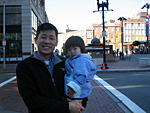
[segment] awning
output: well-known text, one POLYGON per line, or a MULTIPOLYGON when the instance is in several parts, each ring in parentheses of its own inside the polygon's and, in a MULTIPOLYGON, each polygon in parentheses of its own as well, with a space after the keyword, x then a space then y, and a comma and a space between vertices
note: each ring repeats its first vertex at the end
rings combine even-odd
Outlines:
POLYGON ((146 42, 144 41, 134 41, 131 45, 137 46, 141 44, 146 44, 146 42))

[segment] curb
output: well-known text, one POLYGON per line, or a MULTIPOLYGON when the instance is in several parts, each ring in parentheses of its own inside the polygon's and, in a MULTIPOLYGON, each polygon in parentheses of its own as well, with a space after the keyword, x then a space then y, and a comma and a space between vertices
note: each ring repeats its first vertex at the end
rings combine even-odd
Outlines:
POLYGON ((100 69, 97 69, 97 72, 105 73, 118 72, 146 72, 144 71, 149 72, 150 72, 150 68, 139 68, 137 69, 108 69, 104 70, 100 69))
POLYGON ((16 73, 16 71, 0 71, 0 73, 16 73))
MULTIPOLYGON (((133 69, 108 69, 104 70, 100 69, 97 69, 97 72, 105 73, 118 72, 146 72, 144 71, 149 72, 150 72, 150 68, 141 68, 135 69, 131 68, 133 69)), ((0 73, 16 73, 16 71, 6 71, 0 70, 0 73)))
POLYGON ((102 87, 105 92, 114 100, 125 113, 147 113, 137 105, 131 100, 119 91, 114 88, 115 87, 110 86, 107 82, 100 78, 96 75, 95 75, 93 80, 101 87, 102 87))

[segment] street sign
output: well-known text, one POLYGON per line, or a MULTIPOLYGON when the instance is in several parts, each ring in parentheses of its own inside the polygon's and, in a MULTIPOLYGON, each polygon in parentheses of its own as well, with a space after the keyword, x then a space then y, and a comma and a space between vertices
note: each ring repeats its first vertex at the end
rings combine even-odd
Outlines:
POLYGON ((3 40, 2 43, 3 46, 6 46, 6 40, 3 40))
POLYGON ((121 27, 121 43, 123 43, 123 27, 121 27))
POLYGON ((102 31, 102 37, 106 37, 106 31, 102 31))
POLYGON ((147 16, 146 19, 146 37, 149 37, 149 16, 147 16))

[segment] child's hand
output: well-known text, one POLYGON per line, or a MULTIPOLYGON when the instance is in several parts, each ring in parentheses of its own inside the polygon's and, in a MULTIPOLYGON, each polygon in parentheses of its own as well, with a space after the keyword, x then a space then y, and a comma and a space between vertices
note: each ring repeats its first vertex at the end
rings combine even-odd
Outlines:
POLYGON ((70 87, 69 86, 67 91, 69 92, 67 93, 69 97, 74 98, 74 95, 75 91, 70 87))

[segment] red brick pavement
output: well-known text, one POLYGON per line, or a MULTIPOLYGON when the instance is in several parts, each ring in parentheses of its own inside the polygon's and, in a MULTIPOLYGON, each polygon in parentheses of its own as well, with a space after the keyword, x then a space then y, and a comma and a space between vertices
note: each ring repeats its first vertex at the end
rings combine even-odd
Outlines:
POLYGON ((4 107, 4 110, 16 111, 16 112, 27 113, 27 109, 22 100, 22 99, 19 94, 17 86, 16 81, 13 81, 8 84, 0 88, 0 105, 3 109, 4 107))
MULTIPOLYGON (((150 66, 143 67, 139 67, 139 61, 119 61, 115 62, 106 62, 107 66, 108 64, 109 69, 130 69, 145 68, 150 68, 150 66)), ((7 64, 7 66, 5 70, 2 68, 2 64, 0 67, 0 72, 15 72, 16 68, 17 65, 15 63, 14 66, 12 64, 10 68, 7 64)), ((100 69, 101 69, 102 65, 98 65, 97 68, 100 69)))
MULTIPOLYGON (((142 67, 139 66, 139 61, 120 61, 116 62, 106 62, 106 63, 110 70, 111 69, 132 69, 145 68, 150 68, 150 66, 142 67)), ((97 67, 99 70, 102 66, 103 65, 98 65, 97 67)))
MULTIPOLYGON (((93 90, 90 96, 89 95, 89 100, 86 109, 82 112, 85 113, 124 113, 120 107, 105 93, 103 89, 101 89, 93 80, 92 83, 93 90)), ((19 97, 18 89, 16 84, 16 80, 0 88, 0 106, 4 108, 7 110, 23 113, 27 113, 27 109, 22 100, 20 96, 19 97)))
POLYGON ((85 113, 124 113, 124 112, 111 98, 106 94, 104 90, 93 81, 91 82, 92 84, 92 88, 93 90, 90 96, 89 97, 88 104, 87 102, 87 107, 84 109, 86 110, 82 112, 85 113))
MULTIPOLYGON (((92 80, 92 84, 93 90, 90 96, 89 95, 89 100, 86 109, 82 112, 85 113, 123 113, 122 109, 106 94, 104 90, 100 87, 93 81, 92 80)), ((22 100, 20 96, 19 95, 17 87, 16 80, 0 88, 0 107, 4 108, 4 110, 9 110, 18 112, 23 113, 27 113, 27 109, 22 100)), ((138 61, 120 61, 118 62, 107 62, 109 69, 133 69, 140 68, 138 64, 138 61)), ((0 68, 0 72, 2 71, 11 72, 9 71, 14 71, 15 73, 15 68, 9 68, 5 70, 1 69, 0 68)), ((96 67, 100 69, 101 66, 98 66, 96 67)), ((148 67, 145 68, 150 68, 150 66, 148 67)), ((7 113, 6 111, 5 113, 7 113)))

